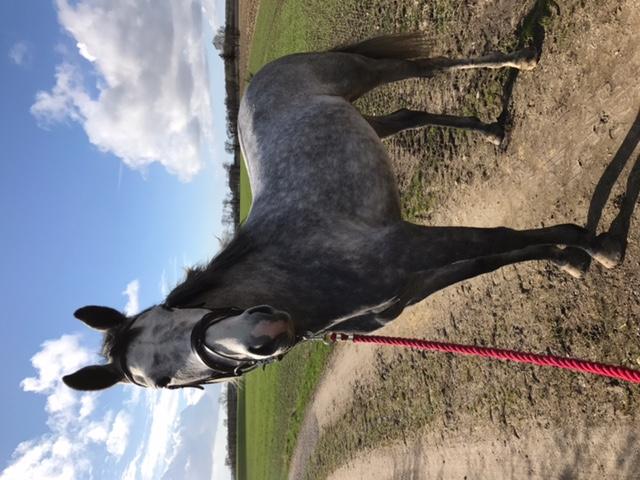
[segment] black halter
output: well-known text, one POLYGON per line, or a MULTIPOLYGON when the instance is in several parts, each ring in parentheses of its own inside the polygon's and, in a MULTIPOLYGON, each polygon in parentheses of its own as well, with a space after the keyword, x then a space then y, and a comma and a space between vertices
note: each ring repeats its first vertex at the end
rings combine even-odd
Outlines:
MULTIPOLYGON (((242 314, 245 310, 233 307, 212 309, 199 320, 193 328, 191 335, 191 349, 196 355, 212 372, 208 377, 187 384, 167 386, 168 389, 191 388, 204 389, 203 385, 217 382, 223 379, 228 379, 240 376, 258 367, 280 360, 285 354, 262 360, 237 360, 210 349, 205 343, 206 331, 210 326, 227 318, 242 314)), ((126 354, 121 354, 119 358, 119 366, 123 374, 129 382, 142 387, 147 387, 136 381, 126 363, 126 354)), ((127 330, 131 330, 135 318, 127 325, 127 330)))

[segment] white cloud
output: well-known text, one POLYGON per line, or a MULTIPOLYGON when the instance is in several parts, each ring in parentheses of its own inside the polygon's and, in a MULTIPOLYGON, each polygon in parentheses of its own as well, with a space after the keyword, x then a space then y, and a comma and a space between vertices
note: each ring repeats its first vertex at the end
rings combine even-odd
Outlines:
POLYGON ((206 390, 194 389, 185 389, 183 392, 183 396, 188 406, 194 405, 198 403, 202 399, 206 393, 206 390))
POLYGON ((86 45, 87 44, 81 43, 83 42, 78 42, 76 45, 78 49, 79 54, 87 60, 93 63, 96 59, 97 58, 90 54, 86 45))
POLYGON ((165 269, 162 270, 159 286, 162 296, 165 297, 169 294, 170 290, 170 289, 167 278, 165 269))
POLYGON ((84 418, 91 414, 95 410, 96 396, 89 394, 85 394, 80 398, 81 405, 79 413, 80 419, 84 418))
POLYGON ((87 466, 86 462, 73 463, 67 461, 66 455, 60 455, 60 449, 54 450, 55 441, 48 438, 44 438, 39 442, 24 442, 19 445, 13 455, 13 463, 0 473, 0 479, 5 480, 30 479, 49 480, 75 480, 80 472, 87 471, 87 466))
POLYGON ((179 404, 180 396, 169 390, 148 391, 148 403, 152 404, 151 415, 151 424, 149 429, 146 447, 139 469, 139 478, 146 480, 146 479, 157 478, 158 474, 163 472, 168 462, 172 437, 171 434, 175 429, 175 424, 179 414, 179 404))
POLYGON ((36 94, 36 101, 31 108, 31 112, 38 120, 42 126, 48 126, 54 123, 63 121, 68 118, 74 121, 82 122, 83 117, 82 110, 87 108, 91 100, 82 85, 82 77, 79 70, 71 64, 65 62, 56 67, 56 84, 51 92, 47 92, 41 91, 36 94))
POLYGON ((8 55, 11 61, 15 64, 19 66, 26 66, 30 64, 32 59, 32 54, 31 50, 27 44, 23 41, 19 41, 12 46, 9 51, 8 55))
POLYGON ((125 469, 122 475, 121 480, 136 480, 137 476, 138 468, 138 464, 144 448, 144 445, 140 445, 137 450, 135 457, 130 462, 125 469))
POLYGON ((127 412, 121 411, 115 415, 109 410, 98 419, 91 418, 95 411, 97 394, 76 392, 65 386, 61 380, 62 376, 96 360, 94 355, 81 345, 79 335, 64 335, 58 339, 45 341, 40 351, 33 356, 31 361, 37 373, 34 377, 25 378, 21 383, 23 390, 45 395, 47 399, 45 408, 49 416, 47 423, 49 431, 38 438, 19 444, 13 454, 8 466, 0 473, 0 480, 27 479, 52 480, 69 480, 91 478, 92 466, 90 460, 92 446, 101 446, 113 457, 120 458, 127 446, 131 420, 127 412))
POLYGON ((64 335, 58 339, 45 341, 42 345, 42 350, 32 357, 31 362, 37 371, 39 376, 25 378, 21 383, 23 391, 47 394, 47 411, 51 414, 65 411, 76 405, 78 401, 78 394, 66 387, 60 380, 62 375, 72 372, 94 360, 95 356, 79 344, 80 335, 64 335))
POLYGON ((201 145, 211 138, 211 103, 205 49, 210 48, 208 40, 203 38, 203 22, 213 18, 213 3, 209 0, 187 0, 179 2, 133 2, 125 0, 82 0, 71 3, 66 0, 56 0, 59 21, 76 42, 78 55, 90 61, 98 76, 84 77, 78 68, 67 62, 57 66, 55 87, 49 92, 38 92, 31 111, 43 125, 69 118, 82 124, 91 142, 101 150, 112 153, 122 159, 131 168, 143 170, 155 161, 183 180, 189 180, 202 168, 201 145), (92 97, 85 83, 95 78, 92 89, 98 93, 92 97))
POLYGON ((124 410, 119 411, 114 420, 107 438, 106 443, 107 451, 116 457, 121 457, 126 449, 128 440, 131 422, 131 417, 124 410))
POLYGON ((140 283, 137 279, 130 282, 122 293, 128 297, 127 303, 124 309, 126 315, 131 316, 137 314, 140 310, 139 301, 139 297, 140 283))
MULTIPOLYGON (((212 470, 211 480, 231 480, 231 473, 229 468, 226 464, 227 450, 227 431, 225 426, 226 414, 226 407, 219 404, 218 421, 215 435, 215 439, 212 446, 213 451, 212 458, 213 467, 212 470)), ((227 386, 223 386, 221 390, 221 396, 225 396, 227 386)))

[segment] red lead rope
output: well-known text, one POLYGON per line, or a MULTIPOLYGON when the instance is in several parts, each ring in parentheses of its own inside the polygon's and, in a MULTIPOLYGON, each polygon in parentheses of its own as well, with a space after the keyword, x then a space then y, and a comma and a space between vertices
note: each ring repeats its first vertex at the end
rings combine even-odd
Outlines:
POLYGON ((336 342, 341 341, 350 341, 354 343, 361 343, 400 346, 420 350, 436 351, 483 357, 544 366, 550 366, 585 373, 589 373, 640 384, 640 371, 618 366, 610 365, 578 359, 561 357, 485 347, 473 346, 404 338, 370 335, 348 334, 332 332, 324 336, 326 341, 336 342))

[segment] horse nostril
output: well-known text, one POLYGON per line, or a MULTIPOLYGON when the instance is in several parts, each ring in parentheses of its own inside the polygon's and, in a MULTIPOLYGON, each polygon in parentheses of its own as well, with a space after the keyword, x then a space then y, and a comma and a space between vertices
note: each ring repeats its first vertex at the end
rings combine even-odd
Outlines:
POLYGON ((161 377, 161 378, 157 380, 156 385, 159 388, 163 388, 167 386, 171 380, 171 378, 167 376, 163 377, 161 377))
POLYGON ((263 305, 259 306, 253 307, 247 310, 247 313, 250 314, 259 313, 263 313, 268 315, 272 315, 274 313, 274 309, 271 307, 267 305, 263 305))
POLYGON ((267 357, 272 355, 276 351, 277 347, 274 342, 256 347, 249 347, 249 352, 254 355, 262 356, 267 357))

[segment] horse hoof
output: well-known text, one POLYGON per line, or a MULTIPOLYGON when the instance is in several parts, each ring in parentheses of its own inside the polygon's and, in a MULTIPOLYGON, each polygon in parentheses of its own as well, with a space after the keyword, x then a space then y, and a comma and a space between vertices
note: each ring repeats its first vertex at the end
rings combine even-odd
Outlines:
POLYGON ((626 246, 626 240, 620 237, 611 234, 607 232, 600 235, 596 238, 596 248, 593 254, 593 258, 606 268, 609 269, 616 267, 622 262, 626 246))
POLYGON ((486 141, 496 146, 500 146, 505 138, 505 129, 498 121, 489 125, 485 133, 484 138, 486 141))
POLYGON ((522 49, 515 53, 515 57, 517 58, 516 63, 517 68, 520 70, 526 71, 534 69, 538 63, 538 54, 537 50, 533 47, 529 47, 522 49))
POLYGON ((579 279, 584 277, 584 275, 588 272, 592 258, 585 251, 575 248, 566 248, 562 253, 562 260, 559 266, 561 270, 575 278, 579 279))

